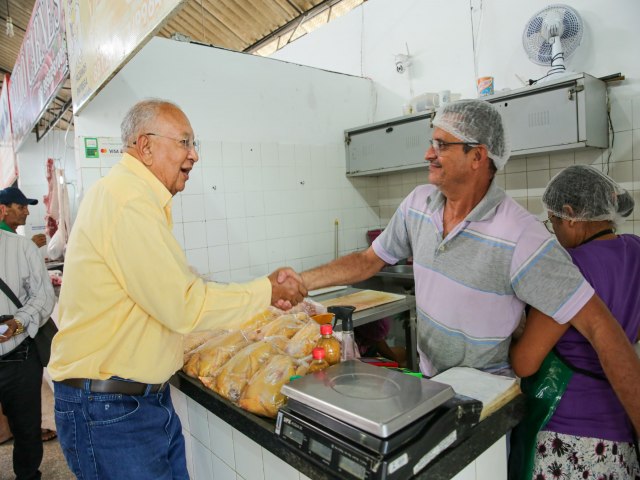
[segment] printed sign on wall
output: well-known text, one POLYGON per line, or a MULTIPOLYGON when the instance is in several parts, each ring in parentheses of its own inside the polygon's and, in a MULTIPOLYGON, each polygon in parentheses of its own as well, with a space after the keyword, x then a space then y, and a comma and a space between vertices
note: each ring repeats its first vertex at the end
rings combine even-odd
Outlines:
POLYGON ((10 81, 9 76, 5 74, 3 81, 2 91, 0 95, 0 188, 4 188, 10 186, 17 177, 17 166, 13 144, 9 98, 9 87, 10 81))
POLYGON ((139 49, 181 6, 186 0, 64 0, 66 16, 66 28, 74 112, 77 114, 83 107, 139 49))
POLYGON ((36 0, 32 14, 11 77, 11 87, 9 92, 12 111, 13 139, 17 151, 69 75, 66 45, 64 37, 64 11, 60 0, 36 0))

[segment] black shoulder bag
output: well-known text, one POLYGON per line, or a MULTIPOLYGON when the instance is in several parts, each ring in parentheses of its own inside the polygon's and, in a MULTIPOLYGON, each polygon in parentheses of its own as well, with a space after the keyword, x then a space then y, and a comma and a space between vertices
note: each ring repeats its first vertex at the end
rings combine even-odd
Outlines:
MULTIPOLYGON (((49 362, 51 351, 51 344, 54 336, 58 330, 55 324, 51 318, 49 318, 44 325, 39 328, 38 332, 34 338, 34 341, 40 361, 43 367, 46 367, 49 362)), ((0 278, 0 288, 11 301, 19 308, 23 306, 17 297, 7 284, 0 278)))

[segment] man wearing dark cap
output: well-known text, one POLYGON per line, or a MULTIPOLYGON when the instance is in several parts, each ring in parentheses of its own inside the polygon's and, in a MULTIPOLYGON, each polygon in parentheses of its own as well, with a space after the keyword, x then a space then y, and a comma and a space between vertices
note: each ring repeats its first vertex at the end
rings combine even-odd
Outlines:
MULTIPOLYGON (((8 187, 0 191, 0 204, 7 206, 4 221, 4 225, 0 225, 1 229, 7 230, 6 225, 9 231, 15 233, 18 226, 25 225, 27 216, 29 215, 28 205, 36 205, 39 200, 27 198, 18 187, 8 187)), ((38 248, 46 245, 46 236, 43 234, 36 234, 31 238, 38 248)))

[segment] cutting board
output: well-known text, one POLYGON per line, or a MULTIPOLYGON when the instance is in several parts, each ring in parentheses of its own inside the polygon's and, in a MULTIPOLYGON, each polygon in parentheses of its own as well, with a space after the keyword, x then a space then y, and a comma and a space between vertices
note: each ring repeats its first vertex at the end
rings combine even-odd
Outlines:
POLYGON ((322 301, 321 304, 327 307, 337 305, 348 305, 356 307, 356 312, 403 299, 406 296, 397 294, 371 290, 362 290, 362 291, 347 295, 322 301))

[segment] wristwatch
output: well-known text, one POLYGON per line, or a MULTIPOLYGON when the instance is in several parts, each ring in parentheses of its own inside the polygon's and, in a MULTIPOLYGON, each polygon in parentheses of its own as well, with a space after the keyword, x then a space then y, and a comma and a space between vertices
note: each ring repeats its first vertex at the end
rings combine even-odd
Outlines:
POLYGON ((21 321, 16 318, 14 318, 15 324, 16 322, 17 327, 13 334, 14 336, 22 334, 25 330, 23 325, 21 321))

